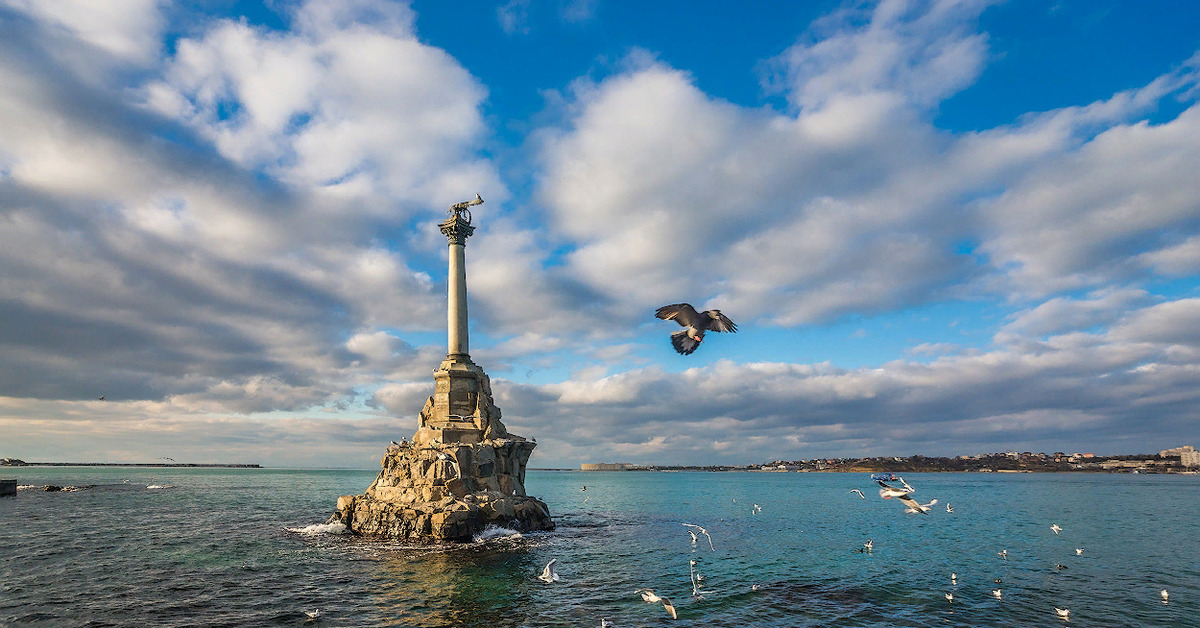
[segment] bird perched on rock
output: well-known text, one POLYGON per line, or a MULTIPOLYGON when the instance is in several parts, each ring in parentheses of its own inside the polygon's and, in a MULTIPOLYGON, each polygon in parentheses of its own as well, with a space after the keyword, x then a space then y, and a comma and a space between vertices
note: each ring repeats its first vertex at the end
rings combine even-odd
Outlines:
POLYGON ((686 329, 671 334, 671 342, 676 351, 683 355, 691 355, 703 340, 705 333, 709 331, 726 332, 737 332, 737 325, 718 310, 707 310, 703 312, 697 312, 690 304, 684 303, 665 305, 657 309, 655 317, 665 320, 674 320, 686 329))

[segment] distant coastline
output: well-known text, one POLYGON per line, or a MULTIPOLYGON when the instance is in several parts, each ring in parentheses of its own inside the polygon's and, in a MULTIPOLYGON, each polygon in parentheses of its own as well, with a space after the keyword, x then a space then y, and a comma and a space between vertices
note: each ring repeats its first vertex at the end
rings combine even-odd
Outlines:
POLYGON ((140 467, 163 468, 262 468, 261 464, 245 463, 110 463, 88 462, 10 462, 0 461, 0 467, 30 467, 34 466, 45 467, 140 467))

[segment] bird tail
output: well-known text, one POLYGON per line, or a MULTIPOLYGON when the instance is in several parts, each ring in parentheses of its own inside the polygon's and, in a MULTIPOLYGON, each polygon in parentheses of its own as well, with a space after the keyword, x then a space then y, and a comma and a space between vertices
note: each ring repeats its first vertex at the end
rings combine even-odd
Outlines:
POLYGON ((674 348, 677 352, 683 355, 690 355, 696 350, 700 343, 688 336, 687 330, 681 330, 671 334, 671 341, 674 348))

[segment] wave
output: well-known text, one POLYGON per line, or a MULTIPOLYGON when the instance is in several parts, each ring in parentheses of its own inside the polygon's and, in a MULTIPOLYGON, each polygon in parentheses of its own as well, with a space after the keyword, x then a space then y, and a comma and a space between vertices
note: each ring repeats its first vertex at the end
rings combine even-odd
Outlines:
POLYGON ((300 528, 285 528, 288 532, 313 535, 324 534, 346 534, 350 531, 343 523, 338 522, 323 524, 313 524, 300 528))
POLYGON ((497 526, 489 526, 473 537, 474 542, 481 542, 496 538, 515 539, 522 538, 522 534, 515 530, 497 526))
POLYGON ((163 485, 156 484, 146 485, 146 488, 151 490, 175 488, 175 486, 167 484, 163 485))

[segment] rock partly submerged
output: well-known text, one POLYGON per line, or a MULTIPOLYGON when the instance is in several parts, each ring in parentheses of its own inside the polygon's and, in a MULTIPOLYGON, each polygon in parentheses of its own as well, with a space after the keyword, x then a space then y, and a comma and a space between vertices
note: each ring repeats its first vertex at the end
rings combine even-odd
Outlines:
POLYGON ((505 528, 520 532, 554 529, 546 503, 525 494, 524 469, 535 444, 523 439, 495 439, 473 443, 443 443, 435 440, 421 444, 409 443, 391 447, 382 460, 380 473, 364 494, 339 497, 336 513, 326 523, 341 523, 357 535, 413 541, 470 541, 488 528, 505 528))

